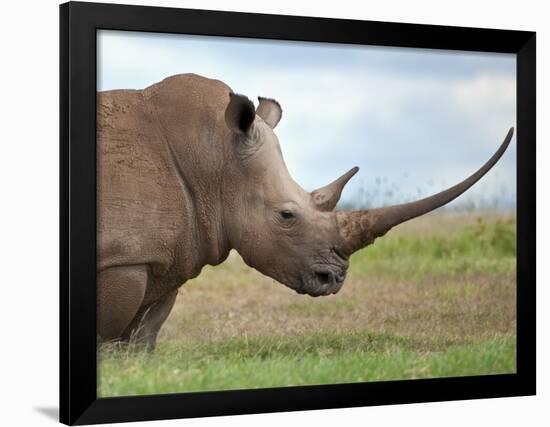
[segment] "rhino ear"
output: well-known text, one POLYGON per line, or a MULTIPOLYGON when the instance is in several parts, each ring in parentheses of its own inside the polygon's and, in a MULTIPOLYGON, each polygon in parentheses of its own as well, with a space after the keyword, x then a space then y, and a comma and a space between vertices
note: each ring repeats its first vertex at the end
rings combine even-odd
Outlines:
POLYGON ((229 93, 230 100, 226 108, 225 115, 225 121, 227 125, 233 132, 240 133, 246 133, 250 130, 255 118, 255 111, 253 103, 245 96, 237 94, 229 93))
POLYGON ((258 97, 259 103, 256 113, 259 116, 273 129, 276 127, 282 116, 282 110, 279 103, 273 99, 258 97))

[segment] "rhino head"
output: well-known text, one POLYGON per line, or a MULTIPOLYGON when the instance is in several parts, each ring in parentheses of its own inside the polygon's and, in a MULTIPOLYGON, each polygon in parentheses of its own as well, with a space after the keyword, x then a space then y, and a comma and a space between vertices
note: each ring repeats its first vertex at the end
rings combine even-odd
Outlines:
POLYGON ((375 209, 356 211, 334 211, 344 186, 359 169, 354 167, 332 183, 309 193, 294 181, 288 171, 274 130, 282 116, 282 109, 275 100, 260 97, 258 109, 247 97, 231 93, 225 113, 225 121, 231 135, 230 154, 233 167, 223 183, 224 209, 228 213, 223 219, 231 246, 237 250, 247 264, 302 294, 316 296, 336 294, 343 285, 352 253, 373 243, 376 238, 384 235, 393 227, 403 222, 427 213, 450 202, 468 189, 490 170, 506 150, 513 134, 513 127, 498 150, 478 171, 462 182, 433 196, 409 203, 375 209))

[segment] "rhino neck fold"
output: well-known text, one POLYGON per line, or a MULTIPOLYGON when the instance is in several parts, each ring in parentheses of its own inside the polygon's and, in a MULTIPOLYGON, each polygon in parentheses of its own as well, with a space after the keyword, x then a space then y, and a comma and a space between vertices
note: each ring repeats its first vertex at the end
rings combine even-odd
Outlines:
POLYGON ((204 264, 217 265, 224 261, 227 257, 230 249, 229 244, 223 229, 222 219, 220 206, 221 202, 211 195, 216 194, 206 190, 203 185, 193 185, 187 177, 175 151, 171 144, 167 141, 168 149, 186 201, 186 205, 189 206, 188 217, 193 219, 190 224, 190 232, 185 235, 193 236, 191 241, 196 242, 196 253, 201 258, 200 263, 204 264), (202 193, 209 194, 206 196, 202 193))
MULTIPOLYGON (((191 254, 188 250, 182 249, 186 269, 191 269, 183 274, 193 277, 197 275, 204 264, 217 265, 227 258, 230 248, 222 227, 219 193, 216 186, 220 176, 211 158, 202 154, 216 152, 209 137, 193 138, 190 129, 190 124, 182 121, 177 121, 181 128, 165 123, 168 111, 164 105, 156 105, 158 100, 150 95, 146 104, 153 121, 156 125, 158 135, 165 145, 168 159, 173 167, 174 174, 179 182, 181 189, 181 194, 185 202, 185 212, 181 213, 184 225, 180 238, 183 246, 191 244, 191 254)), ((211 134, 208 132, 198 132, 202 136, 211 134)), ((195 121, 202 123, 201 119, 195 121)))

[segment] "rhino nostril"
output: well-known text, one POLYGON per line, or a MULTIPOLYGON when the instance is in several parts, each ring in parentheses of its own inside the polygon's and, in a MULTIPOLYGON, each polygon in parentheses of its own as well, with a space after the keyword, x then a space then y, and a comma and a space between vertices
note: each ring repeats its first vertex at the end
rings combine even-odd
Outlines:
POLYGON ((334 280, 334 284, 338 286, 342 286, 340 285, 344 282, 346 275, 346 274, 341 272, 335 272, 333 275, 334 280))
POLYGON ((328 272, 317 272, 315 273, 319 281, 324 284, 329 282, 330 280, 330 273, 328 272))

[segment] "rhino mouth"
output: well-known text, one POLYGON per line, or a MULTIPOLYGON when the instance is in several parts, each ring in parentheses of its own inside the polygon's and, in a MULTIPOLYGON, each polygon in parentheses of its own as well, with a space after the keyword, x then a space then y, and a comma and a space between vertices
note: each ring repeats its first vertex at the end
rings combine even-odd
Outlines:
POLYGON ((295 289, 299 294, 306 294, 313 297, 324 296, 337 293, 342 288, 346 275, 346 269, 336 266, 327 265, 314 267, 310 272, 303 275, 300 286, 295 289))

